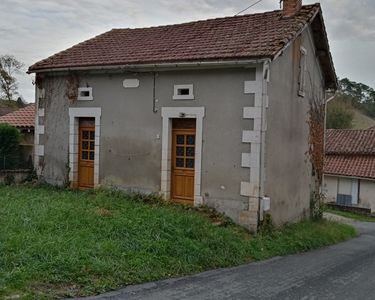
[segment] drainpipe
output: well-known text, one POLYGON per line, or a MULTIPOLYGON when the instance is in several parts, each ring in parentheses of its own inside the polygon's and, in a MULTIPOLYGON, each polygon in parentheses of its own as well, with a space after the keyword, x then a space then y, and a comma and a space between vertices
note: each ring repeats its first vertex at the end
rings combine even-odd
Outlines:
POLYGON ((156 76, 157 76, 155 71, 151 74, 153 74, 153 97, 152 102, 153 100, 153 107, 152 109, 153 113, 157 113, 158 111, 157 106, 156 108, 158 100, 156 98, 156 76))
POLYGON ((263 219, 263 207, 262 203, 264 195, 264 178, 265 146, 265 136, 266 130, 265 126, 266 122, 266 110, 268 105, 267 101, 268 91, 268 84, 270 76, 270 66, 271 60, 269 59, 263 62, 262 83, 262 95, 261 118, 261 123, 260 138, 261 142, 260 147, 260 169, 259 174, 258 207, 258 226, 263 219), (267 70, 267 73, 264 72, 267 70))

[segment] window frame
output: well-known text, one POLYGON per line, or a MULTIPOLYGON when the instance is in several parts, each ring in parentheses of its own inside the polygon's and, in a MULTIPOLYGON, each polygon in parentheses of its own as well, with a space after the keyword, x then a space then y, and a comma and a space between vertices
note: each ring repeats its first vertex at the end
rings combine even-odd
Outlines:
POLYGON ((93 100, 93 96, 92 87, 79 87, 78 90, 78 95, 77 100, 80 101, 91 101, 93 100), (81 93, 84 92, 89 92, 89 96, 82 96, 81 93))
POLYGON ((194 85, 192 84, 183 84, 181 85, 174 85, 174 91, 173 100, 193 100, 195 99, 194 94, 194 85), (189 90, 189 94, 187 95, 183 95, 179 94, 179 90, 183 90, 181 89, 187 89, 189 90))
POLYGON ((306 81, 307 60, 307 50, 302 45, 300 48, 300 67, 299 65, 300 70, 298 86, 298 96, 303 97, 305 97, 306 93, 305 91, 306 81))

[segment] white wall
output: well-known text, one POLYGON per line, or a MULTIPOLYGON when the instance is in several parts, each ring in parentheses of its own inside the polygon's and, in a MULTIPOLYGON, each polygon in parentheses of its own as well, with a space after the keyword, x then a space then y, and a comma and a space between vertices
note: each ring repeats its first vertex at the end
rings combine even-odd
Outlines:
POLYGON ((360 202, 360 206, 368 208, 372 209, 371 210, 371 212, 375 212, 375 181, 364 180, 360 180, 360 196, 359 194, 360 202))
POLYGON ((327 202, 336 202, 337 193, 342 194, 353 195, 353 186, 355 190, 357 187, 355 183, 357 181, 359 185, 358 206, 360 207, 367 208, 371 209, 371 212, 375 212, 375 181, 369 180, 343 177, 324 175, 324 192, 326 196, 327 202))
POLYGON ((326 175, 324 179, 324 193, 326 194, 327 202, 335 202, 336 200, 337 193, 338 181, 337 177, 332 176, 328 176, 326 175))

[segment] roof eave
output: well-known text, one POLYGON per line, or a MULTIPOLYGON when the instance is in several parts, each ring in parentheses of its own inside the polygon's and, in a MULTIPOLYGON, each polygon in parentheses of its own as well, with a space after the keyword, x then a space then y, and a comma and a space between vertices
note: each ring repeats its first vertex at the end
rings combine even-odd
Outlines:
POLYGON ((330 53, 330 49, 328 37, 325 25, 323 16, 322 9, 319 9, 317 16, 312 20, 311 24, 314 41, 317 49, 318 58, 322 67, 324 74, 327 88, 329 88, 336 91, 338 88, 338 81, 331 52, 330 53), (318 47, 321 46, 322 48, 318 47))
POLYGON ((315 38, 316 32, 320 32, 324 40, 325 47, 324 51, 328 57, 328 77, 327 74, 327 68, 324 67, 325 63, 324 61, 323 63, 321 57, 318 58, 323 69, 323 74, 325 78, 325 84, 327 89, 331 89, 335 91, 338 89, 338 82, 333 62, 332 56, 330 51, 328 39, 326 31, 321 7, 319 7, 308 22, 295 34, 293 38, 286 43, 282 49, 275 53, 273 60, 276 60, 285 50, 287 48, 311 25, 312 27, 315 21, 320 20, 320 29, 317 31, 313 30, 314 40, 315 38))
POLYGON ((324 171, 324 175, 340 177, 351 178, 358 179, 362 179, 371 180, 371 181, 375 180, 375 177, 360 176, 356 175, 351 175, 333 172, 324 171))
POLYGON ((62 67, 46 68, 32 68, 32 65, 27 72, 29 74, 34 73, 38 73, 72 71, 79 71, 102 70, 116 70, 121 69, 125 70, 132 69, 165 69, 205 67, 224 67, 239 66, 243 66, 251 64, 259 64, 269 60, 273 57, 264 56, 260 56, 256 58, 251 58, 220 60, 180 61, 172 62, 150 63, 146 63, 103 65, 81 66, 62 67))

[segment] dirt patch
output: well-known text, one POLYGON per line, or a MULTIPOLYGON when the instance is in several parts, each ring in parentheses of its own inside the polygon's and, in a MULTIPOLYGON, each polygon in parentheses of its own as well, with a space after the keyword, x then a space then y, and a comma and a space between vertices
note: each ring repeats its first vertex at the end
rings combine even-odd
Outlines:
POLYGON ((96 214, 102 217, 112 217, 113 215, 113 214, 110 210, 103 208, 99 208, 97 209, 96 210, 96 214))
POLYGON ((48 283, 34 283, 32 286, 32 290, 37 294, 42 295, 40 296, 49 295, 53 295, 58 298, 75 297, 79 297, 84 295, 81 292, 81 287, 77 285, 73 284, 69 284, 63 285, 48 283))

